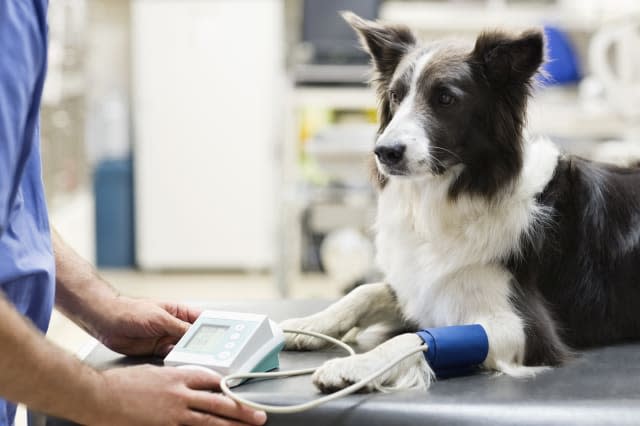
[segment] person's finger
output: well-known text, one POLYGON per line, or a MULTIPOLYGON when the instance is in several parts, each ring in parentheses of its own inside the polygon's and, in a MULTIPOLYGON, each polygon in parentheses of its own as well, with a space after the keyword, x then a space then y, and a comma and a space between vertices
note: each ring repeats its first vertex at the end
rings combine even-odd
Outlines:
POLYGON ((184 321, 191 323, 195 322, 195 320, 199 317, 203 310, 186 305, 178 305, 178 317, 184 321))
POLYGON ((179 341, 181 336, 165 336, 156 340, 153 348, 153 355, 163 357, 167 356, 179 341))
POLYGON ((163 329, 164 327, 164 332, 170 336, 175 336, 180 337, 184 335, 191 325, 191 324, 180 319, 165 311, 161 318, 163 329))
POLYGON ((234 419, 246 423, 256 425, 262 425, 266 420, 266 414, 261 411, 257 411, 244 406, 221 394, 217 394, 205 392, 194 392, 190 393, 188 400, 190 408, 198 410, 202 412, 209 413, 222 416, 230 419, 234 419))
POLYGON ((237 426, 260 425, 264 424, 264 422, 260 423, 245 423, 229 419, 222 418, 217 416, 200 412, 194 411, 190 411, 187 415, 183 422, 185 426, 237 426))
POLYGON ((165 310, 172 315, 184 321, 189 323, 193 323, 201 314, 202 310, 197 308, 182 304, 162 302, 158 304, 165 310))
POLYGON ((194 367, 184 367, 180 368, 183 379, 188 388, 195 390, 218 390, 221 378, 221 376, 213 371, 203 367, 196 366, 194 367))
POLYGON ((179 337, 168 336, 158 340, 154 349, 153 353, 155 356, 164 357, 174 348, 176 343, 179 341, 179 337))

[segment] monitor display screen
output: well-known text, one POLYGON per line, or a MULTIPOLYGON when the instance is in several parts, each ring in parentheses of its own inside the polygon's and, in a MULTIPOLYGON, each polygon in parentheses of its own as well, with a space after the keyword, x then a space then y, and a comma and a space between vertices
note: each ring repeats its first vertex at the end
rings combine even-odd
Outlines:
POLYGON ((302 40, 313 46, 313 63, 368 63, 369 57, 359 47, 355 31, 341 18, 339 11, 349 10, 366 19, 377 19, 381 0, 304 0, 303 17, 302 40))
POLYGON ((185 349, 200 352, 213 352, 217 347, 218 342, 219 342, 229 328, 228 326, 206 325, 201 325, 185 346, 185 349))

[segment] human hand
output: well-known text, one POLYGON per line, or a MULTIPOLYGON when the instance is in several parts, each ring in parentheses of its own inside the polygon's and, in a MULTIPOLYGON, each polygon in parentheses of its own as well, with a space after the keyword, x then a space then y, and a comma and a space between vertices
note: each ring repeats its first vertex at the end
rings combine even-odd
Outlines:
POLYGON ((261 411, 255 411, 239 404, 222 394, 209 392, 219 389, 220 376, 213 372, 209 373, 201 371, 168 367, 157 367, 148 365, 109 370, 101 373, 104 379, 104 400, 95 416, 96 420, 90 424, 100 426, 130 426, 180 425, 193 426, 208 425, 221 426, 263 425, 266 421, 266 414, 261 411))
POLYGON ((117 296, 106 304, 99 319, 95 325, 96 337, 106 346, 112 350, 126 355, 135 356, 146 355, 165 356, 183 335, 200 314, 200 310, 184 305, 117 296))

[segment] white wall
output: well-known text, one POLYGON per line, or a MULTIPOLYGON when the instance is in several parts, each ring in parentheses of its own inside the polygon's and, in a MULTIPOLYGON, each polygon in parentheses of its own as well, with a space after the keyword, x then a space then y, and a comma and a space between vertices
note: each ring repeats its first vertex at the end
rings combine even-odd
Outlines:
POLYGON ((283 13, 281 0, 169 0, 165 1, 135 0, 132 7, 133 39, 133 66, 137 232, 137 260, 143 268, 190 268, 253 269, 271 267, 274 255, 274 228, 277 125, 280 119, 283 72, 283 13))

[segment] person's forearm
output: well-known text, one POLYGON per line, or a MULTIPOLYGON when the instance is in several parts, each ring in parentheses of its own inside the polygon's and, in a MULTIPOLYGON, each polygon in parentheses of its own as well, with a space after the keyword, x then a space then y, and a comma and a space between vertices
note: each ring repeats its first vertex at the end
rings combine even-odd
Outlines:
POLYGON ((106 282, 102 280, 93 266, 77 254, 72 248, 68 246, 54 229, 52 233, 52 239, 56 265, 56 307, 76 323, 92 334, 96 336, 99 319, 109 308, 108 304, 114 300, 118 295, 117 291, 106 282))
POLYGON ((53 415, 67 418, 85 424, 95 419, 99 409, 105 405, 101 399, 107 396, 101 391, 104 379, 100 373, 83 364, 76 358, 46 340, 42 334, 17 312, 0 292, 0 341, 2 345, 0 351, 0 396, 6 399, 24 403, 36 410, 53 415))

